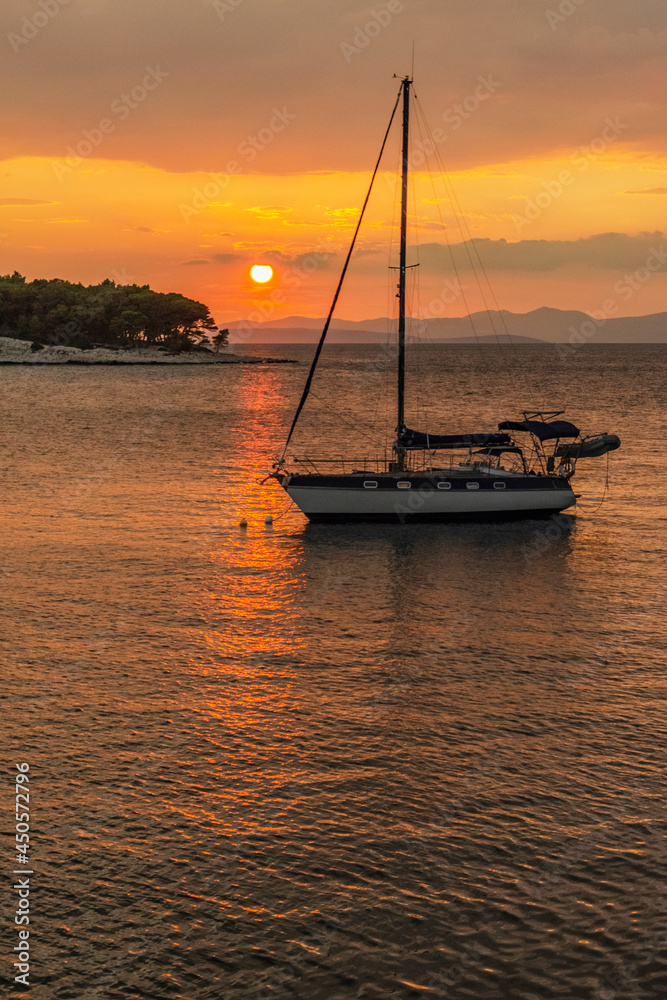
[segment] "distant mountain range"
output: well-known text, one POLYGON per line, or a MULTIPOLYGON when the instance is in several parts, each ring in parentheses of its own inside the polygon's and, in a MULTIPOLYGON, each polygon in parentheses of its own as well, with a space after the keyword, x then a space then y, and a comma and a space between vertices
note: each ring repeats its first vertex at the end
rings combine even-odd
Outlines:
MULTIPOLYGON (((667 344, 667 312, 635 317, 611 318, 597 321, 584 312, 543 307, 521 315, 507 311, 477 312, 470 316, 409 321, 408 334, 428 342, 483 343, 513 342, 527 344, 580 342, 603 343, 646 343, 667 344)), ((250 337, 240 324, 230 324, 230 341, 249 343, 314 343, 319 339, 325 319, 292 316, 256 324, 250 337)), ((384 343, 395 330, 395 321, 379 318, 361 321, 334 320, 327 340, 333 343, 384 343)))

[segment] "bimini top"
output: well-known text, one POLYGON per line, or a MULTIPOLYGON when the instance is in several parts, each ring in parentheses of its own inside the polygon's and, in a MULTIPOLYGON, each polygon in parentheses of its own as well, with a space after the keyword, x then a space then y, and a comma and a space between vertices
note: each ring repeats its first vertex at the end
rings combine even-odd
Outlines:
POLYGON ((522 421, 505 421, 498 424, 499 430, 506 430, 530 432, 542 441, 567 437, 577 437, 580 433, 579 429, 573 424, 565 420, 543 421, 526 419, 522 421))
POLYGON ((513 442, 509 435, 497 433, 481 433, 450 435, 433 435, 404 428, 398 437, 398 445, 408 450, 419 450, 466 449, 479 446, 512 446, 513 442))

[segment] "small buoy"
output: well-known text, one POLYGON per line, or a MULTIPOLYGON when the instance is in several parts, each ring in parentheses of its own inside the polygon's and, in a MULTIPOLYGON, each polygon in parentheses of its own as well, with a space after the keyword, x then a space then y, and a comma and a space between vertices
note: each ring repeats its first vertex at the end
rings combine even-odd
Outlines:
POLYGON ((265 517, 265 524, 269 525, 273 523, 273 518, 270 514, 265 517))
POLYGON ((247 528, 247 521, 244 517, 239 523, 239 527, 242 528, 247 528))

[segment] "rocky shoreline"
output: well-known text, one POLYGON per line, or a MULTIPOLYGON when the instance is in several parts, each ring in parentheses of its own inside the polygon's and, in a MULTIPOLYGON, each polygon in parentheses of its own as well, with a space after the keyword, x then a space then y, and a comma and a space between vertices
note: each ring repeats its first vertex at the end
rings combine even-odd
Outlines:
POLYGON ((74 347, 50 346, 35 349, 31 342, 0 336, 0 365, 29 365, 33 366, 56 365, 101 366, 138 365, 204 365, 237 364, 289 364, 298 363, 291 359, 271 358, 223 353, 217 354, 207 350, 197 349, 191 352, 176 354, 170 353, 163 348, 138 348, 129 350, 102 348, 83 350, 74 347))

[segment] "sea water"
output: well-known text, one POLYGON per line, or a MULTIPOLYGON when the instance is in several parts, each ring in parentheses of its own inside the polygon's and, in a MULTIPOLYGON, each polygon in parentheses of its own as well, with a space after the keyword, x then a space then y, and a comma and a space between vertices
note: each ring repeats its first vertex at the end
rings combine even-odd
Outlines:
MULTIPOLYGON (((274 480, 261 484, 283 444, 313 348, 287 346, 256 350, 299 360, 299 365, 150 368, 2 368, 3 551, 0 560, 6 799, 12 805, 14 764, 30 764, 32 998, 192 998, 332 1000, 429 997, 453 1000, 663 998, 667 995, 664 908, 665 626, 665 348, 587 345, 579 349, 430 347, 412 352, 407 403, 410 426, 447 433, 486 430, 524 410, 561 410, 587 433, 619 433, 623 447, 607 458, 581 461, 573 484, 581 505, 560 519, 481 525, 308 525, 274 480)), ((333 346, 324 356, 289 455, 369 456, 393 437, 395 379, 392 349, 333 346)), ((4 978, 15 975, 8 946, 4 978)))

